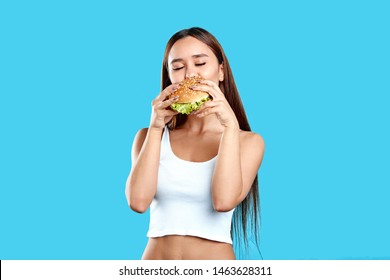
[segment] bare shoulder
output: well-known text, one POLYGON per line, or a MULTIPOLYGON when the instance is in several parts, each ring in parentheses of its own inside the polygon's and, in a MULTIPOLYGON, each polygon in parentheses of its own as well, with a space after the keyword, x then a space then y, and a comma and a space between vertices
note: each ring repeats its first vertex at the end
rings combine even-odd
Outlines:
POLYGON ((143 128, 139 130, 136 135, 134 139, 134 144, 139 143, 142 145, 146 137, 148 130, 148 128, 143 128))
POLYGON ((247 131, 240 131, 240 146, 241 162, 241 166, 243 171, 243 175, 245 178, 243 182, 247 188, 246 190, 248 191, 262 163, 264 155, 265 143, 262 137, 258 134, 253 132, 247 131))
POLYGON ((132 151, 132 155, 134 161, 137 158, 145 140, 148 130, 148 128, 143 128, 139 130, 135 136, 133 142, 132 151))
POLYGON ((260 151, 263 152, 265 148, 265 144, 264 140, 261 135, 250 131, 241 131, 240 134, 240 141, 243 147, 246 147, 247 149, 260 151))

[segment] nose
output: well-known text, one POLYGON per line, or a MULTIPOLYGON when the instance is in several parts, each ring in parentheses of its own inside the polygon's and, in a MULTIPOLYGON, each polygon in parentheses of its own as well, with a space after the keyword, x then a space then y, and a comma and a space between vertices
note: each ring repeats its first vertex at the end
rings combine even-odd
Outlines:
POLYGON ((197 72, 195 67, 193 66, 187 66, 186 70, 185 77, 186 78, 196 77, 199 76, 198 72, 197 72))

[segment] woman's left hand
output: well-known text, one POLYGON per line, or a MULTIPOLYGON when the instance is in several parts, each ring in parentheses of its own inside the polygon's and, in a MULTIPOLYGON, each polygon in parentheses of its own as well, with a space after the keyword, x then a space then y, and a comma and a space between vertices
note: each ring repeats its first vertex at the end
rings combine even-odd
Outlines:
POLYGON ((209 80, 201 80, 198 84, 191 87, 191 89, 196 90, 204 91, 210 94, 212 100, 206 102, 202 105, 200 109, 191 114, 200 118, 207 116, 211 114, 215 114, 220 122, 225 128, 229 127, 236 128, 240 128, 236 117, 233 111, 221 90, 218 85, 213 82, 209 80))

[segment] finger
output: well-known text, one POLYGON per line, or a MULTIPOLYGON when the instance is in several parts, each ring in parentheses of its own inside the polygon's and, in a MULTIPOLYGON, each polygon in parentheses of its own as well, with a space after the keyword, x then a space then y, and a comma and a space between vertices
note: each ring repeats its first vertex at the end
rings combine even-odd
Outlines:
POLYGON ((167 87, 157 96, 155 100, 158 102, 165 100, 168 96, 174 93, 178 88, 179 84, 177 82, 176 84, 172 84, 167 87))
POLYGON ((167 117, 171 117, 178 114, 180 113, 178 111, 170 110, 165 110, 164 116, 167 117))
POLYGON ((166 116, 163 116, 165 124, 168 123, 171 119, 172 121, 173 116, 177 115, 178 114, 180 113, 176 111, 172 111, 166 110, 168 112, 164 115, 166 116))
POLYGON ((220 101, 208 101, 201 105, 201 107, 197 110, 192 112, 191 114, 197 115, 198 114, 202 112, 206 109, 208 108, 212 108, 216 106, 220 105, 220 101))
POLYGON ((164 100, 166 99, 178 89, 179 85, 180 84, 171 84, 171 85, 167 87, 161 92, 160 97, 161 99, 159 100, 164 100))
POLYGON ((161 114, 159 114, 159 118, 163 119, 170 118, 171 118, 176 115, 180 113, 179 112, 171 110, 165 110, 161 111, 161 114))
POLYGON ((200 108, 202 109, 207 108, 213 107, 221 105, 221 102, 223 101, 219 100, 209 100, 202 104, 200 108))
POLYGON ((175 97, 171 97, 171 98, 164 101, 162 101, 157 105, 157 109, 164 109, 168 107, 172 104, 176 102, 178 100, 178 96, 173 96, 175 97))
POLYGON ((211 86, 204 84, 199 84, 189 87, 193 90, 198 91, 204 91, 210 94, 214 101, 216 99, 221 99, 221 97, 223 97, 223 94, 222 93, 220 94, 218 93, 216 89, 211 86))
POLYGON ((202 110, 203 111, 197 113, 196 116, 196 117, 200 117, 199 118, 207 116, 211 114, 215 114, 219 115, 220 113, 220 112, 219 108, 215 107, 211 108, 209 108, 202 110))
POLYGON ((202 80, 198 82, 200 83, 198 84, 204 84, 209 86, 215 90, 217 94, 218 93, 221 97, 224 97, 224 95, 219 86, 219 85, 214 82, 210 80, 202 80))

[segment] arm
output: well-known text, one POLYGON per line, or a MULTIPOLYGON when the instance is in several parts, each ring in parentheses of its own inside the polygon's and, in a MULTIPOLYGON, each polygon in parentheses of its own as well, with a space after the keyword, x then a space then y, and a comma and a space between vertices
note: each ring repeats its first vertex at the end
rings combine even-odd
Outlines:
POLYGON ((197 117, 203 117, 214 113, 224 128, 219 147, 217 160, 212 180, 212 198, 215 211, 225 212, 230 210, 237 206, 247 195, 255 178, 263 157, 264 149, 264 142, 260 135, 255 134, 251 132, 240 132, 238 122, 234 113, 221 90, 215 83, 206 80, 200 82, 200 84, 192 87, 193 89, 206 91, 213 97, 213 101, 208 101, 203 105, 201 109, 194 113, 197 117))
POLYGON ((156 192, 158 170, 162 130, 153 130, 144 128, 138 132, 134 140, 132 151, 132 168, 126 183, 126 198, 131 209, 137 212, 142 213, 147 210, 156 192))
POLYGON ((215 210, 223 212, 229 211, 237 206, 246 197, 250 190, 262 160, 264 152, 264 141, 260 135, 250 132, 241 132, 236 128, 226 128, 222 136, 219 148, 218 157, 212 181, 212 197, 215 210))
POLYGON ((149 129, 141 129, 137 134, 134 140, 132 150, 132 168, 126 182, 125 194, 129 205, 131 209, 137 212, 142 213, 146 211, 150 205, 156 192, 158 171, 160 155, 161 141, 162 132, 165 125, 177 112, 167 109, 173 103, 178 99, 174 97, 168 99, 168 96, 173 93, 177 89, 177 85, 170 85, 162 91, 152 103, 152 114, 149 129))

